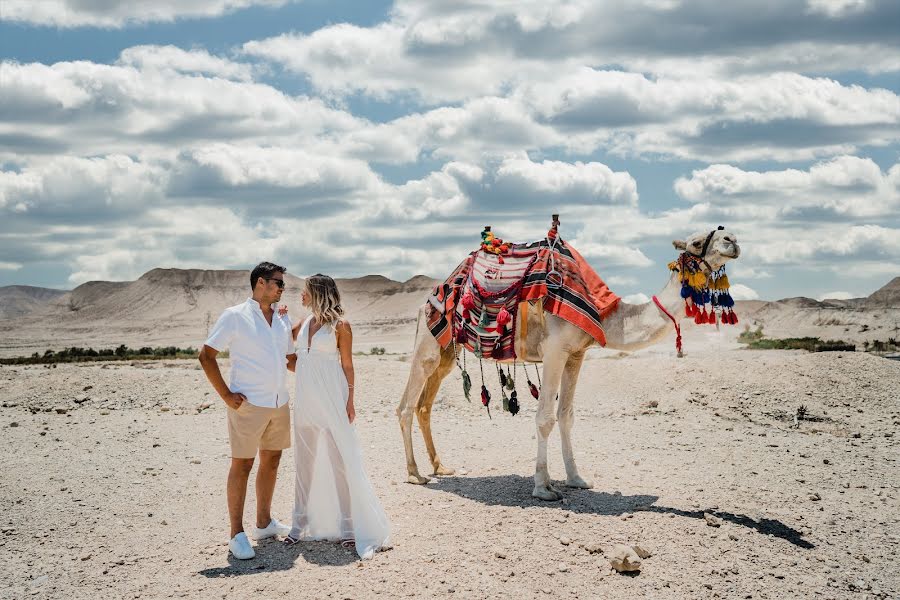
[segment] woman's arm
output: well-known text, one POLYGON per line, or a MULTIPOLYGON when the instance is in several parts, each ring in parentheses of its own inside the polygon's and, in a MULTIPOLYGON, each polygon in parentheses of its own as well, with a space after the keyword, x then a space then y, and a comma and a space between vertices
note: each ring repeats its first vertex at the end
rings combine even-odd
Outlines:
POLYGON ((355 378, 352 354, 352 329, 349 321, 341 320, 336 327, 336 333, 338 349, 341 361, 341 365, 347 381, 349 389, 349 394, 346 408, 350 424, 355 420, 354 393, 354 382, 355 378))

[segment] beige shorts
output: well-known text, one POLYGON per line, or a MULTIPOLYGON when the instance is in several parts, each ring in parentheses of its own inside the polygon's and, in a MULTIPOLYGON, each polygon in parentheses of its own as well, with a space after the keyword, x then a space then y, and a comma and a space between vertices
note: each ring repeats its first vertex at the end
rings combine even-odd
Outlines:
POLYGON ((290 416, 288 403, 278 408, 260 407, 244 401, 236 411, 229 407, 227 420, 232 457, 242 459, 255 458, 258 450, 282 450, 291 447, 290 416))

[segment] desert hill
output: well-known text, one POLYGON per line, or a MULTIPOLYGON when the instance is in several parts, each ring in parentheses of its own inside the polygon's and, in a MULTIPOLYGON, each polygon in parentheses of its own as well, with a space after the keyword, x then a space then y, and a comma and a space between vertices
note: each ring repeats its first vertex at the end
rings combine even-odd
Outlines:
POLYGON ((753 307, 745 307, 745 315, 752 318, 754 325, 761 325, 766 337, 801 337, 808 336, 845 341, 860 344, 866 341, 883 340, 900 337, 900 277, 896 277, 887 284, 867 297, 844 300, 827 299, 820 301, 804 297, 789 298, 771 302, 763 302, 753 307))
MULTIPOLYGON (((242 302, 250 295, 248 270, 160 269, 152 269, 133 282, 87 282, 68 292, 35 288, 27 293, 20 291, 24 286, 0 287, 0 298, 7 313, 0 316, 0 354, 7 356, 72 346, 109 347, 124 343, 132 347, 166 345, 197 347, 202 344, 209 328, 224 308, 242 302), (6 298, 34 298, 18 301, 7 308, 6 298)), ((358 278, 336 280, 357 335, 366 339, 365 344, 382 345, 406 339, 405 331, 414 322, 417 308, 437 282, 420 275, 405 282, 397 282, 381 276, 374 275, 358 278)), ((288 273, 283 301, 294 320, 307 316, 298 301, 304 280, 288 273)))
POLYGON ((63 290, 21 285, 0 287, 0 320, 22 316, 32 312, 51 301, 68 293, 63 290))

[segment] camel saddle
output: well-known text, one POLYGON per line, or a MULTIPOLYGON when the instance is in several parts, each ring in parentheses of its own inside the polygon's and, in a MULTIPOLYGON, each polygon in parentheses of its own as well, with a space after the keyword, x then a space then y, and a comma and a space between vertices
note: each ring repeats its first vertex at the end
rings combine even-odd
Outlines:
POLYGON ((575 249, 557 236, 554 227, 545 239, 531 243, 507 244, 508 249, 502 253, 480 249, 473 252, 458 266, 447 280, 435 287, 429 299, 428 328, 443 349, 454 341, 480 357, 503 361, 516 361, 516 321, 531 307, 540 308, 565 320, 582 329, 601 345, 607 343, 601 322, 617 309, 620 300, 575 249))

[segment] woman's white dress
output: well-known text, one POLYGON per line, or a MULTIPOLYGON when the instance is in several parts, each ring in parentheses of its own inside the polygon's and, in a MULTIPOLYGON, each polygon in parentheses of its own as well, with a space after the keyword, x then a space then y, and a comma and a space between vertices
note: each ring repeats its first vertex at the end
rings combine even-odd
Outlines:
POLYGON ((294 454, 296 467, 295 500, 291 538, 306 540, 321 540, 354 539, 357 553, 363 559, 371 558, 378 549, 389 546, 389 523, 364 469, 360 443, 354 426, 349 423, 346 407, 349 391, 345 375, 342 369, 333 325, 325 324, 309 339, 311 316, 303 324, 297 337, 296 384, 293 415, 294 454))

